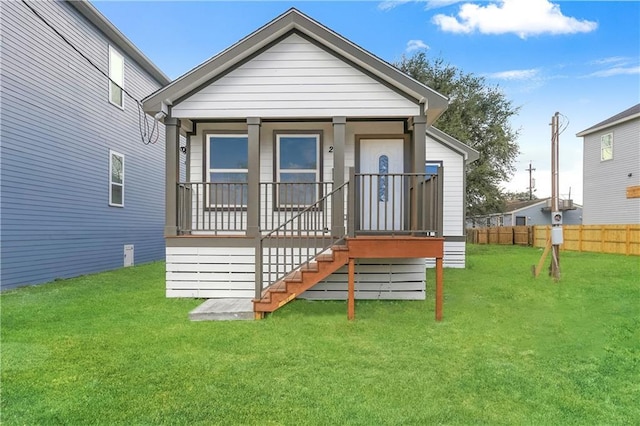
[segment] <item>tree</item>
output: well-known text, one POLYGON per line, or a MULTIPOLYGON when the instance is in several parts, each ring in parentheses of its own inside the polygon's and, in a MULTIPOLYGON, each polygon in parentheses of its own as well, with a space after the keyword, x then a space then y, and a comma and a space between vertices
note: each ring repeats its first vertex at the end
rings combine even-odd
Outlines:
POLYGON ((481 157, 467 167, 466 181, 467 185, 467 215, 472 216, 501 211, 504 206, 504 196, 499 184, 508 179, 515 170, 514 162, 520 150, 517 143, 518 131, 513 130, 509 123, 510 118, 518 114, 519 108, 514 106, 505 96, 498 86, 489 86, 483 77, 464 72, 440 59, 428 60, 424 52, 419 52, 410 58, 403 57, 395 66, 412 77, 449 98, 449 108, 436 122, 436 127, 479 151, 481 157))

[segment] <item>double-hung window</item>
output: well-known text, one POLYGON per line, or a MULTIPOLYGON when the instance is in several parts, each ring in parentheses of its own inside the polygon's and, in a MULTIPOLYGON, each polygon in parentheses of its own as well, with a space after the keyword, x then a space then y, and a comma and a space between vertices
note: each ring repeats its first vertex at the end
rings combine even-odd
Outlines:
POLYGON ((208 153, 207 158, 207 179, 210 188, 208 192, 209 196, 208 207, 246 208, 247 202, 248 150, 248 138, 246 134, 207 134, 206 139, 208 153))
POLYGON ((278 197, 277 206, 283 208, 300 208, 308 206, 314 203, 321 197, 320 184, 320 165, 321 139, 319 133, 308 134, 303 133, 299 134, 276 134, 276 158, 275 177, 278 184, 278 197))
POLYGON ((109 189, 109 206, 124 207, 124 155, 123 155, 111 150, 109 152, 109 170, 110 175, 109 182, 110 180, 109 189))
POLYGON ((124 108, 124 99, 123 95, 124 81, 124 57, 111 46, 109 46, 109 101, 113 104, 121 108, 124 108))
POLYGON ((611 160, 613 157, 613 133, 608 133, 601 136, 601 161, 611 160))

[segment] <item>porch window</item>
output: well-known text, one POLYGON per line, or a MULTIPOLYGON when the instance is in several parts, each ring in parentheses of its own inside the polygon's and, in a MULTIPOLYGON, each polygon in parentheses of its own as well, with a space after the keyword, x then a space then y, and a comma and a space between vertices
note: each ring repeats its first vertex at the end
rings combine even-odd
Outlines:
POLYGON ((601 136, 601 161, 611 160, 613 157, 613 133, 608 133, 601 136))
POLYGON ((109 206, 124 207, 124 155, 123 155, 111 150, 109 152, 109 165, 110 175, 109 179, 110 183, 109 190, 109 206))
POLYGON ((247 206, 248 147, 248 135, 221 134, 207 135, 208 154, 207 159, 207 180, 210 184, 208 193, 209 197, 208 203, 209 207, 219 207, 242 208, 247 206))
POLYGON ((437 176, 439 167, 442 167, 442 162, 440 161, 426 161, 425 166, 426 180, 428 180, 433 176, 437 176))
POLYGON ((315 203, 320 197, 319 185, 320 179, 320 134, 282 134, 276 136, 276 182, 278 182, 278 207, 304 207, 315 203))
POLYGON ((124 60, 122 55, 111 46, 109 46, 109 101, 113 104, 121 108, 124 108, 123 88, 124 86, 124 60))

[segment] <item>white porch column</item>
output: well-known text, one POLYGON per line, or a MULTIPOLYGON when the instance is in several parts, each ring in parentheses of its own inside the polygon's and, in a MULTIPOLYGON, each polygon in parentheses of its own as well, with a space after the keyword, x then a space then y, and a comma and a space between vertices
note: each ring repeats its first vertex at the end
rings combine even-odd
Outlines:
POLYGON ((167 237, 177 235, 177 183, 179 182, 180 168, 179 161, 180 120, 175 118, 167 117, 164 122, 165 126, 165 137, 166 141, 165 150, 165 165, 166 169, 165 174, 165 226, 164 235, 167 237))

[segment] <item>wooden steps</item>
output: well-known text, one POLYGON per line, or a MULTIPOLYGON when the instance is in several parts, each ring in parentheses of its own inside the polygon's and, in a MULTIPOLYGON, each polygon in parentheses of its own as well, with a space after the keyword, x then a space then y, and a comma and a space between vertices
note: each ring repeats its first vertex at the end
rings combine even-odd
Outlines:
POLYGON ((321 281, 343 266, 347 264, 349 259, 348 248, 346 245, 333 245, 330 253, 324 252, 316 256, 314 260, 293 271, 283 278, 266 288, 262 293, 261 299, 253 301, 256 318, 261 318, 265 313, 272 312, 281 307, 321 281))

